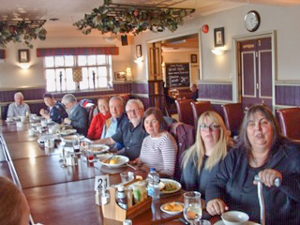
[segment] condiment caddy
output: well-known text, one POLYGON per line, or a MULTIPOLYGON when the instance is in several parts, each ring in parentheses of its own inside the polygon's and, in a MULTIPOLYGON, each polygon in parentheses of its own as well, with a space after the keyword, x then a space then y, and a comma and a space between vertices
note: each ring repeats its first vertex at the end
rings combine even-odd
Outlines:
MULTIPOLYGON (((131 219, 139 215, 145 211, 151 208, 152 198, 148 197, 140 202, 128 208, 127 210, 122 208, 119 206, 116 198, 118 189, 116 186, 112 186, 109 190, 110 194, 110 202, 106 205, 102 205, 102 211, 104 218, 105 218, 122 222, 126 220, 127 219, 131 219)), ((123 183, 124 187, 127 187, 131 185, 136 182, 142 181, 142 177, 138 176, 137 175, 136 179, 131 181, 124 184, 123 183)))

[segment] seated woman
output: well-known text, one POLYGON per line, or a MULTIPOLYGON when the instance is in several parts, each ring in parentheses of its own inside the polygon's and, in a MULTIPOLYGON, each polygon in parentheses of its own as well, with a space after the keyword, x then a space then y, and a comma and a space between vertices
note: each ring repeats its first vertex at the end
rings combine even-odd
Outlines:
POLYGON ((142 168, 143 170, 150 171, 150 168, 154 168, 157 170, 161 177, 172 177, 174 173, 176 157, 177 153, 177 145, 175 140, 173 137, 166 129, 167 126, 162 113, 158 108, 150 107, 145 113, 143 119, 144 123, 144 127, 149 136, 145 137, 143 141, 139 158, 134 161, 138 163, 142 168))
POLYGON ((29 220, 29 213, 30 213, 28 205, 25 197, 21 190, 11 181, 8 179, 4 177, 0 177, 0 224, 3 225, 28 225, 30 221, 29 220))
POLYGON ((98 105, 99 113, 93 118, 90 126, 88 132, 88 138, 92 140, 95 140, 100 139, 102 134, 103 128, 107 119, 111 117, 111 115, 109 111, 109 106, 108 99, 106 98, 99 98, 98 101, 98 105))
POLYGON ((204 196, 206 188, 210 180, 215 174, 221 162, 227 154, 228 150, 228 132, 224 123, 220 115, 213 111, 205 111, 200 117, 198 121, 198 126, 197 131, 196 140, 195 144, 190 147, 184 154, 181 165, 182 169, 181 179, 180 180, 185 190, 196 190, 201 192, 202 196, 204 196))
POLYGON ((231 151, 221 164, 219 169, 206 190, 207 210, 211 215, 221 214, 226 210, 239 210, 247 213, 252 221, 259 222, 260 218, 260 210, 257 192, 257 187, 254 182, 254 176, 258 174, 261 181, 264 185, 264 195, 266 207, 266 224, 299 224, 300 216, 298 209, 300 209, 300 149, 298 145, 283 137, 280 134, 278 125, 271 111, 266 107, 262 105, 255 105, 250 107, 245 116, 241 127, 239 141, 237 148, 231 151), (279 178, 283 181, 280 187, 273 186, 275 178, 279 178))
POLYGON ((61 123, 65 120, 64 119, 68 117, 68 115, 62 103, 56 101, 53 95, 49 93, 45 93, 43 97, 44 98, 44 102, 47 106, 48 107, 47 110, 43 109, 40 110, 40 114, 45 118, 48 119, 52 119, 52 121, 53 121, 60 124, 61 123))

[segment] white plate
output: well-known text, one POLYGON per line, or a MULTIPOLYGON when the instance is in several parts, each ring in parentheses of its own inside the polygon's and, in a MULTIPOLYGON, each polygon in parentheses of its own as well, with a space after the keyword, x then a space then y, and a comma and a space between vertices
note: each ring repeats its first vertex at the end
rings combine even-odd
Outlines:
POLYGON ((66 143, 72 143, 74 138, 78 138, 81 139, 85 137, 82 135, 77 136, 79 135, 70 135, 68 136, 61 137, 62 141, 64 141, 66 143))
POLYGON ((117 164, 113 164, 103 163, 102 161, 109 158, 109 156, 105 155, 99 155, 98 157, 101 164, 111 168, 116 168, 122 166, 127 163, 129 162, 129 158, 125 156, 119 155, 115 155, 115 157, 113 158, 118 157, 118 162, 117 164))
MULTIPOLYGON (((164 209, 164 207, 169 203, 164 203, 166 204, 161 205, 160 209, 164 212, 170 214, 178 214, 182 212, 183 212, 183 208, 181 211, 169 211, 164 209)), ((174 202, 177 204, 179 204, 183 206, 184 208, 184 204, 179 202, 174 202)))
POLYGON ((161 178, 160 180, 166 185, 167 183, 171 183, 175 185, 176 187, 176 189, 171 191, 160 190, 162 191, 159 193, 163 194, 167 194, 174 193, 180 190, 181 189, 181 185, 180 183, 176 181, 171 179, 161 178))
MULTIPOLYGON (((249 221, 244 225, 261 225, 255 222, 249 221)), ((225 225, 225 224, 222 220, 220 220, 218 221, 213 225, 225 225)))
POLYGON ((108 151, 110 147, 104 144, 92 144, 91 147, 92 150, 95 154, 107 152, 108 151))
POLYGON ((76 133, 78 131, 75 129, 66 129, 68 130, 64 130, 60 131, 60 134, 63 135, 68 135, 76 133))

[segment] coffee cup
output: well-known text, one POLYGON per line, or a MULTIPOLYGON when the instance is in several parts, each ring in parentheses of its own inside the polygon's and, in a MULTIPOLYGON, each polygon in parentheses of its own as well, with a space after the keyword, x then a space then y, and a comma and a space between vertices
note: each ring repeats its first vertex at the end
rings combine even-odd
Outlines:
POLYGON ((29 134, 29 136, 35 136, 35 130, 32 128, 28 130, 29 134))
POLYGON ((23 128, 23 122, 17 122, 16 126, 17 124, 17 128, 23 128))
POLYGON ((47 120, 42 120, 41 122, 41 126, 44 127, 48 126, 47 125, 47 120))
POLYGON ((21 123, 22 121, 24 123, 26 120, 26 116, 20 116, 21 123))

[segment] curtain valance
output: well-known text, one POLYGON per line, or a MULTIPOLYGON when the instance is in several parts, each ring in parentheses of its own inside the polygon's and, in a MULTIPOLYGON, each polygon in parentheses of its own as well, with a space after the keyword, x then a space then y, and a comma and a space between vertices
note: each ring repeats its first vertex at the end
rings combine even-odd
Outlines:
POLYGON ((37 57, 53 56, 72 55, 93 55, 97 54, 112 55, 118 55, 119 53, 119 48, 117 47, 91 47, 89 48, 41 48, 37 49, 37 57))

